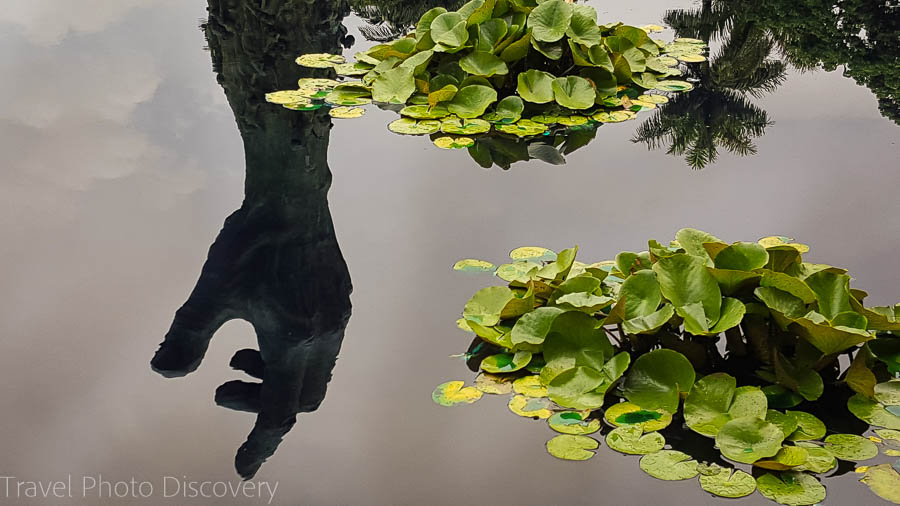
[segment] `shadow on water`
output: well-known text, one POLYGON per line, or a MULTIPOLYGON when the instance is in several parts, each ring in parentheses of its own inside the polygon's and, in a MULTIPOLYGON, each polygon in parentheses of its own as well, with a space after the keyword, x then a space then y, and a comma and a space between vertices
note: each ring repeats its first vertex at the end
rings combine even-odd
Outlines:
MULTIPOLYGON (((326 159, 331 121, 326 110, 301 115, 266 103, 262 98, 269 89, 292 86, 304 72, 293 63, 296 55, 306 52, 336 52, 347 35, 341 21, 348 11, 343 2, 268 1, 262 6, 250 0, 209 0, 209 19, 203 26, 216 75, 234 113, 244 145, 246 164, 245 198, 240 208, 228 217, 211 248, 195 288, 179 311, 151 363, 154 370, 167 377, 184 376, 198 367, 216 330, 225 322, 238 318, 253 324, 260 350, 247 349, 236 352, 230 365, 263 382, 228 381, 218 388, 215 395, 216 404, 233 409, 258 413, 256 423, 234 459, 237 472, 244 478, 252 478, 295 423, 297 413, 315 411, 323 400, 351 312, 351 279, 335 235, 327 198, 332 178, 326 159)), ((309 76, 326 73, 307 70, 309 76)))

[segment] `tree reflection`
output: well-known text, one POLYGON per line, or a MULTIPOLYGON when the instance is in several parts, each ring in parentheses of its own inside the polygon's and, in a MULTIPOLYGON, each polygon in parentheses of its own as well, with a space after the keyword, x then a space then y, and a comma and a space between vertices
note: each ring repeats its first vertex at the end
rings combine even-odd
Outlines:
MULTIPOLYGON (((209 20, 203 25, 216 74, 236 118, 244 146, 246 166, 245 198, 241 207, 228 217, 210 250, 193 292, 178 312, 151 364, 155 371, 169 377, 186 375, 198 367, 216 330, 227 321, 238 318, 253 324, 260 350, 239 350, 230 365, 263 382, 229 381, 216 389, 216 403, 226 407, 258 413, 256 423, 234 459, 237 472, 246 479, 254 475, 295 423, 297 413, 317 410, 325 395, 350 315, 351 280, 336 238, 327 200, 331 179, 327 156, 331 120, 325 109, 302 115, 264 102, 266 91, 292 87, 305 70, 294 64, 295 55, 310 52, 337 52, 347 32, 340 22, 349 10, 344 2, 319 2, 228 0, 208 0, 209 20)), ((307 71, 308 76, 326 77, 328 71, 307 71)))
POLYGON ((638 128, 632 141, 645 143, 650 150, 666 147, 668 154, 684 156, 687 163, 694 169, 700 169, 716 161, 720 147, 739 156, 755 154, 756 150, 753 139, 762 136, 771 122, 766 112, 751 102, 746 95, 758 97, 773 90, 783 83, 786 76, 785 63, 770 58, 775 47, 775 41, 754 23, 743 20, 718 3, 706 0, 700 9, 669 11, 665 17, 665 22, 673 27, 679 37, 699 38, 707 42, 722 40, 721 48, 704 63, 688 65, 684 77, 694 82, 696 88, 690 92, 674 96, 638 128))
POLYGON ((443 7, 449 10, 455 10, 464 3, 459 0, 435 0, 419 2, 415 2, 408 0, 350 0, 350 5, 353 11, 369 24, 360 27, 360 31, 365 38, 371 41, 386 42, 404 36, 415 27, 422 14, 434 7, 443 7))

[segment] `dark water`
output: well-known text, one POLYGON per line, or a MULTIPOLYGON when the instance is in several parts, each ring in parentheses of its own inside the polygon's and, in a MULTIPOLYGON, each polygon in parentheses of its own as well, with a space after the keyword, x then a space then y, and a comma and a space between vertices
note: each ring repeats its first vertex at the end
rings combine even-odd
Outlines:
MULTIPOLYGON (((239 482, 234 468, 251 474, 279 440, 292 413, 306 411, 252 481, 278 485, 272 504, 719 504, 692 482, 664 483, 645 477, 633 459, 603 449, 588 463, 561 462, 547 455, 542 444, 552 434, 545 424, 514 417, 498 397, 457 409, 439 408, 429 398, 435 384, 470 377, 462 362, 447 357, 469 344, 453 323, 466 300, 487 279, 453 273, 448 266, 461 257, 501 260, 515 245, 538 243, 558 250, 579 243, 582 259, 601 260, 692 225, 731 241, 781 233, 811 245, 810 259, 846 267, 876 306, 900 300, 896 250, 900 249, 900 153, 897 114, 888 90, 896 88, 896 11, 846 7, 869 22, 865 40, 887 40, 874 51, 831 52, 816 25, 831 9, 810 9, 808 29, 772 25, 781 2, 735 5, 746 17, 738 29, 780 32, 784 47, 772 47, 767 60, 792 60, 782 81, 746 99, 773 124, 751 136, 758 153, 740 157, 721 145, 715 162, 696 172, 680 157, 631 141, 644 119, 601 127, 592 143, 570 155, 565 166, 523 161, 508 171, 479 168, 464 151, 438 151, 427 139, 392 135, 384 126, 397 115, 371 107, 363 119, 331 122, 326 113, 302 115, 261 103, 261 93, 290 86, 302 72, 291 60, 301 52, 332 51, 356 38, 347 55, 368 45, 358 28, 367 24, 344 5, 210 0, 214 20, 204 32, 197 27, 208 5, 174 0, 65 2, 16 0, 0 12, 0 142, 5 160, 0 187, 0 275, 4 288, 0 316, 2 399, 0 475, 16 477, 0 502, 43 504, 265 504, 270 496, 209 499, 162 496, 178 481, 239 482), (199 369, 185 378, 169 380, 150 370, 149 361, 167 330, 174 345, 157 364, 172 372, 191 370, 206 335, 230 318, 215 335, 199 369), (108 482, 142 480, 154 485, 152 498, 110 497, 82 487, 100 477, 108 482), (65 481, 72 475, 71 498, 26 499, 16 495, 15 481, 65 481), (233 383, 219 390, 219 402, 260 415, 217 407, 215 390, 226 381, 253 379, 228 367, 235 352, 246 347, 262 351, 238 356, 238 366, 266 377, 262 387, 233 383), (861 79, 807 68, 805 51, 850 67, 861 79)), ((659 24, 667 9, 702 6, 654 1, 633 7, 598 6, 602 19, 659 24)), ((851 474, 827 481, 830 504, 880 504, 851 474)), ((703 111, 711 111, 730 93, 724 78, 710 83, 703 111)), ((397 19, 412 10, 398 1, 388 12, 397 19)), ((713 53, 730 39, 713 35, 713 53)), ((757 494, 741 504, 766 502, 757 494)))

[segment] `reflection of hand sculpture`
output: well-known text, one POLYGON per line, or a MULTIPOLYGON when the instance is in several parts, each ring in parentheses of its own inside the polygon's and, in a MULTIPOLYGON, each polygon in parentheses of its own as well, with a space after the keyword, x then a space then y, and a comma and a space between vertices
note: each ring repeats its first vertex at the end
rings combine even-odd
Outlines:
POLYGON ((240 350, 233 357, 230 365, 264 381, 260 383, 230 381, 217 388, 216 402, 224 406, 258 413, 256 425, 236 455, 235 465, 241 477, 252 477, 295 423, 296 413, 314 411, 323 400, 350 315, 350 277, 336 239, 327 200, 331 177, 327 164, 329 117, 323 112, 300 115, 260 102, 266 90, 296 79, 300 73, 293 63, 294 56, 310 50, 335 51, 344 31, 339 22, 346 12, 342 5, 316 5, 286 1, 268 2, 265 8, 251 6, 256 2, 210 0, 210 18, 205 28, 216 71, 234 112, 243 138, 247 164, 244 205, 229 217, 211 249, 199 279, 188 300, 177 312, 168 334, 151 362, 153 369, 168 377, 182 376, 197 368, 215 331, 226 321, 239 317, 254 325, 260 350, 240 350))

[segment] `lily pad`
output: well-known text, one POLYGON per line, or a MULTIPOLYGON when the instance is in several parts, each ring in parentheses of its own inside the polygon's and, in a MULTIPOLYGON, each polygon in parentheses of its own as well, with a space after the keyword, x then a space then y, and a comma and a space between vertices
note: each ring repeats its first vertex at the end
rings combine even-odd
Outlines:
POLYGON ((660 430, 668 426, 672 420, 672 414, 661 410, 646 410, 635 404, 628 402, 621 402, 611 406, 605 411, 604 416, 612 425, 619 426, 636 425, 641 427, 643 431, 648 432, 660 430))
POLYGON ((436 146, 442 149, 458 149, 470 147, 476 144, 474 140, 468 137, 454 137, 445 136, 436 138, 433 142, 436 146))
POLYGON ((883 405, 860 394, 856 394, 847 401, 847 407, 849 411, 862 420, 872 425, 896 430, 900 430, 900 416, 890 412, 883 405))
POLYGON ((690 83, 685 81, 675 80, 661 80, 663 81, 658 81, 655 87, 656 89, 661 91, 676 92, 681 92, 690 91, 694 86, 690 83))
POLYGON ((541 247, 527 246, 517 248, 511 251, 509 255, 512 260, 520 260, 549 261, 556 260, 557 254, 551 250, 541 247))
MULTIPOLYGON (((576 76, 567 76, 554 79, 551 83, 555 101, 564 107, 571 109, 586 109, 591 107, 595 104, 596 93, 590 82, 586 79, 576 76)), ((559 0, 549 0, 552 1, 561 1, 559 0)))
POLYGON ((524 368, 532 358, 532 353, 527 351, 520 351, 515 353, 502 353, 489 356, 483 359, 481 363, 481 369, 489 373, 508 373, 517 371, 524 368))
POLYGON ((825 487, 813 476, 801 472, 790 471, 780 473, 780 476, 767 473, 757 478, 757 487, 761 494, 767 498, 778 503, 791 506, 803 506, 817 504, 824 500, 826 496, 825 487))
POLYGON ((445 12, 435 17, 430 25, 430 37, 436 43, 443 44, 451 48, 456 48, 465 44, 468 39, 467 23, 463 16, 457 12, 445 12))
POLYGON ((457 135, 474 135, 489 132, 491 127, 490 123, 481 119, 444 118, 441 122, 441 130, 443 133, 457 135))
POLYGON ((475 402, 481 398, 483 394, 481 391, 473 387, 465 387, 464 381, 449 381, 440 385, 434 390, 432 398, 435 403, 444 406, 452 406, 460 404, 470 404, 475 402))
POLYGON ((876 495, 885 500, 896 504, 900 504, 900 473, 889 464, 879 464, 868 468, 860 481, 868 486, 876 495))
POLYGON ((665 438, 658 432, 652 432, 644 434, 640 426, 634 425, 618 427, 606 435, 606 442, 609 447, 621 453, 639 455, 654 453, 664 448, 665 444, 665 438))
POLYGON ((499 395, 512 393, 513 389, 512 381, 513 381, 511 377, 491 374, 482 372, 475 378, 475 388, 487 394, 492 394, 499 395))
POLYGON ((891 380, 886 382, 876 384, 874 387, 874 396, 877 401, 886 406, 892 406, 900 405, 900 380, 891 380))
POLYGON ((585 412, 575 411, 566 411, 553 414, 547 421, 552 430, 565 434, 580 435, 587 435, 598 431, 601 427, 601 421, 598 419, 587 419, 585 412))
POLYGON ((547 388, 541 384, 539 376, 535 375, 529 375, 516 379, 513 383, 513 389, 515 393, 529 397, 547 397, 547 388))
POLYGON ((788 470, 803 465, 808 461, 809 453, 805 448, 798 446, 783 446, 773 457, 759 460, 753 463, 754 466, 766 469, 781 471, 788 470))
POLYGON ((339 55, 324 53, 313 53, 302 55, 296 59, 296 63, 302 66, 314 68, 330 68, 340 64, 344 64, 346 61, 343 56, 339 55))
POLYGON ((870 440, 861 436, 850 434, 832 434, 825 438, 825 449, 830 453, 840 460, 855 461, 867 460, 878 455, 878 447, 870 440))
POLYGON ((434 133, 440 130, 441 123, 436 120, 423 120, 419 121, 409 118, 400 118, 390 123, 388 127, 391 131, 399 134, 410 135, 426 135, 434 133))
POLYGON ((486 261, 474 259, 465 259, 459 261, 454 264, 453 269, 458 271, 481 272, 493 271, 495 267, 492 263, 486 261))
POLYGON ((722 426, 716 436, 716 445, 720 450, 723 456, 738 462, 750 464, 762 458, 774 456, 780 450, 784 435, 778 427, 760 418, 750 416, 731 420, 722 426))
POLYGON ((540 135, 547 131, 547 127, 546 125, 525 119, 520 119, 517 123, 497 125, 494 127, 501 132, 515 135, 521 137, 540 135))
POLYGON ((496 75, 506 75, 508 72, 508 68, 505 62, 501 59, 488 51, 474 51, 460 59, 459 64, 462 69, 468 73, 476 76, 489 77, 496 75))
POLYGON ((345 107, 335 107, 329 110, 329 115, 334 118, 345 119, 359 118, 365 114, 365 109, 358 107, 345 107))
POLYGON ((563 0, 547 0, 536 7, 528 16, 528 25, 532 30, 532 36, 535 40, 543 42, 555 42, 562 39, 569 27, 574 11, 573 5, 563 0))
POLYGON ((708 474, 701 474, 699 480, 701 487, 704 490, 717 496, 729 498, 737 498, 746 496, 752 494, 756 489, 756 481, 753 476, 743 471, 729 468, 720 468, 719 472, 708 474))
POLYGON ((805 463, 795 468, 798 471, 810 471, 816 473, 825 473, 837 466, 837 460, 829 451, 814 443, 808 442, 798 442, 796 445, 803 448, 807 451, 808 456, 805 463))
POLYGON ((786 415, 792 416, 797 422, 798 427, 787 439, 790 441, 799 441, 814 440, 822 438, 826 433, 826 426, 822 421, 813 415, 802 411, 786 411, 786 415))
POLYGON ((694 431, 709 437, 715 437, 722 426, 732 419, 750 416, 760 418, 766 418, 767 400, 765 395, 758 387, 748 386, 736 388, 736 380, 731 376, 725 373, 713 373, 702 378, 695 383, 684 404, 684 415, 686 424, 694 431))
POLYGON ((529 418, 542 419, 550 418, 553 414, 551 410, 552 404, 549 399, 543 398, 532 398, 521 395, 516 395, 509 400, 508 408, 517 415, 529 418))
POLYGON ((693 478, 699 474, 697 461, 692 459, 690 455, 674 450, 662 450, 643 456, 640 460, 640 468, 649 475, 655 478, 668 481, 675 481, 693 478))
POLYGON ((435 106, 419 105, 410 105, 403 108, 400 112, 401 115, 416 119, 439 119, 450 115, 450 111, 442 103, 435 106))
POLYGON ((548 441, 546 444, 547 451, 552 455, 558 458, 566 460, 581 461, 591 459, 595 454, 592 450, 596 450, 599 446, 599 442, 592 438, 582 435, 573 435, 565 434, 556 436, 548 441))
POLYGON ((690 392, 695 376, 693 367, 685 356, 677 352, 666 349, 659 349, 639 356, 632 366, 624 382, 623 389, 625 397, 631 402, 649 410, 661 409, 671 413, 678 411, 680 394, 690 392))
POLYGON ((497 92, 492 88, 482 85, 469 85, 460 89, 448 104, 448 108, 451 113, 455 114, 461 118, 475 118, 483 114, 489 105, 497 101, 497 92))

